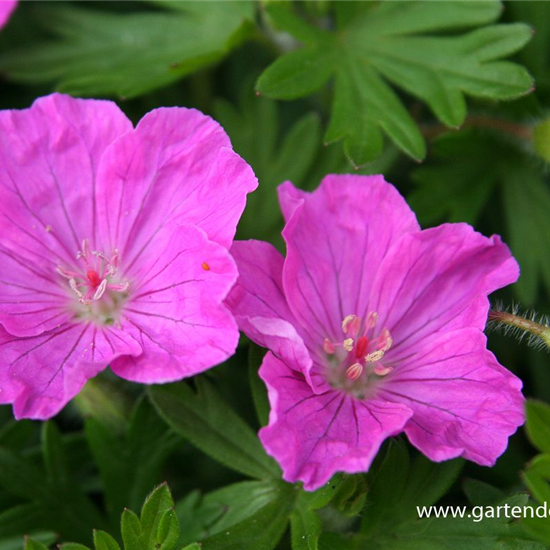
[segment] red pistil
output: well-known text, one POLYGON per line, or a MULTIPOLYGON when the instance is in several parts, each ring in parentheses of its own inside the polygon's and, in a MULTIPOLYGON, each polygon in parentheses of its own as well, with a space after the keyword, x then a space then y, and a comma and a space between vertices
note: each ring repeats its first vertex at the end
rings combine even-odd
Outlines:
POLYGON ((363 336, 359 337, 356 343, 355 352, 357 358, 361 358, 365 356, 367 352, 368 348, 369 341, 367 337, 366 336, 363 336))
POLYGON ((96 288, 100 285, 101 281, 101 279, 95 270, 88 270, 86 274, 91 286, 95 289, 96 288))

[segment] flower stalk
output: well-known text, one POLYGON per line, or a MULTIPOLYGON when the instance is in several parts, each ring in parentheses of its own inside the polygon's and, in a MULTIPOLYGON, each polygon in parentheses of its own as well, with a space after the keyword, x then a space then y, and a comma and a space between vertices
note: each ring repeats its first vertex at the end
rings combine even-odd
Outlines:
POLYGON ((501 329, 506 335, 512 335, 517 336, 520 340, 527 336, 529 345, 539 347, 543 345, 550 350, 550 328, 548 319, 544 318, 537 319, 536 314, 531 315, 531 318, 520 315, 517 310, 511 312, 505 311, 491 310, 489 313, 489 323, 494 325, 497 330, 501 329))

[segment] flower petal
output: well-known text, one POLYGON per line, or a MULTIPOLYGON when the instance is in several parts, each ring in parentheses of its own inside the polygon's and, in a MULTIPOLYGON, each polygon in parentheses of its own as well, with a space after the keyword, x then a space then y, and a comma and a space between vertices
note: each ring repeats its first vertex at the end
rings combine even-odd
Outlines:
POLYGON ((405 430, 411 442, 432 460, 439 461, 461 456, 483 465, 492 465, 507 447, 508 439, 524 421, 522 385, 518 378, 498 364, 493 354, 486 349, 486 338, 479 329, 469 328, 435 336, 420 346, 393 371, 381 393, 383 397, 402 403, 412 409, 414 413, 405 430))
POLYGON ((98 207, 105 232, 103 239, 107 249, 117 247, 124 256, 131 259, 164 225, 176 220, 181 224, 196 225, 205 231, 210 239, 228 248, 234 236, 237 223, 245 206, 246 194, 256 188, 257 181, 250 167, 232 149, 229 139, 221 127, 210 118, 193 109, 177 108, 163 108, 152 111, 143 118, 134 131, 117 140, 103 158, 98 177, 99 201, 98 207))
POLYGON ((0 323, 10 334, 18 336, 33 336, 52 329, 68 321, 71 315, 67 306, 68 298, 55 279, 60 276, 51 270, 52 266, 32 263, 22 257, 15 251, 7 249, 0 245, 0 261, 2 268, 0 275, 0 323))
POLYGON ((11 15, 17 5, 17 0, 4 0, 0 2, 0 28, 4 26, 7 22, 11 15))
POLYGON ((283 469, 285 480, 290 482, 303 481, 306 490, 313 490, 323 485, 338 471, 353 473, 367 471, 384 438, 400 433, 413 412, 402 404, 385 402, 380 400, 361 402, 337 391, 331 390, 321 394, 315 394, 302 375, 293 370, 269 352, 264 359, 260 373, 268 388, 271 407, 269 426, 260 430, 260 437, 267 452, 277 460, 283 469))
POLYGON ((59 263, 73 262, 84 238, 90 238, 92 246, 96 225, 95 177, 101 155, 110 143, 131 128, 131 124, 115 103, 108 101, 74 99, 68 96, 55 94, 38 99, 29 109, 0 111, 0 169, 3 175, 0 185, 0 245, 15 251, 30 262, 54 270, 59 263))
POLYGON ((282 288, 283 256, 270 244, 259 241, 236 241, 230 251, 236 261, 239 272, 239 278, 229 295, 226 302, 236 319, 240 329, 251 339, 259 345, 268 348, 295 370, 307 372, 311 365, 311 359, 302 339, 297 331, 298 324, 288 306, 282 288))
POLYGON ((0 370, 0 403, 12 403, 15 417, 45 420, 57 414, 82 388, 87 380, 105 368, 113 359, 122 354, 139 354, 141 349, 138 343, 122 331, 113 327, 100 329, 88 324, 71 324, 67 323, 56 330, 25 338, 13 337, 0 326, 0 362, 3 366, 0 370))
POLYGON ((190 226, 183 226, 173 223, 163 228, 143 251, 127 275, 131 281, 130 299, 124 308, 125 324, 127 329, 142 345, 144 352, 140 357, 121 357, 111 363, 112 370, 121 377, 134 381, 148 383, 159 383, 177 380, 203 371, 222 362, 234 353, 239 339, 238 329, 235 321, 223 302, 237 278, 237 270, 234 262, 228 251, 223 246, 209 240, 203 230, 190 226))
POLYGON ((487 238, 476 232, 467 224, 447 224, 435 228, 404 236, 387 256, 374 284, 370 308, 379 312, 379 326, 388 328, 395 343, 387 354, 387 361, 398 361, 410 348, 439 331, 449 331, 468 326, 483 329, 486 323, 489 305, 487 294, 515 281, 519 273, 519 269, 507 246, 503 244, 498 236, 487 238))
POLYGON ((290 188, 291 184, 287 183, 279 189, 284 211, 293 212, 283 232, 288 251, 283 273, 284 289, 291 309, 298 320, 314 336, 317 346, 326 337, 336 340, 341 337, 341 321, 349 314, 365 315, 371 288, 379 266, 393 243, 406 233, 419 229, 414 215, 396 189, 380 176, 327 176, 315 192, 301 195, 305 197, 300 201, 300 194, 290 188))

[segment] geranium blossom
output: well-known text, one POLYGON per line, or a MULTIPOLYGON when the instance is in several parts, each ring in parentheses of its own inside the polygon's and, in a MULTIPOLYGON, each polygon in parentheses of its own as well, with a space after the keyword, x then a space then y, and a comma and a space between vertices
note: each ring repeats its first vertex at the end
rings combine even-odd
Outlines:
POLYGON ((248 193, 258 184, 249 166, 232 149, 228 137, 217 123, 194 109, 160 108, 146 115, 135 128, 114 103, 108 101, 82 100, 56 94, 37 100, 29 110, 0 112, 0 263, 0 403, 13 403, 15 416, 44 419, 56 414, 82 387, 88 379, 110 365, 114 372, 125 379, 147 383, 168 382, 200 372, 221 362, 234 352, 238 339, 238 328, 231 314, 222 303, 237 277, 235 264, 228 252, 248 193))
POLYGON ((289 181, 280 187, 280 201, 286 224, 283 234, 288 248, 284 259, 271 245, 258 241, 236 242, 231 249, 241 275, 228 300, 242 330, 254 341, 269 349, 259 372, 268 387, 271 410, 269 424, 259 433, 266 450, 281 463, 286 481, 302 481, 309 491, 326 483, 336 471, 355 472, 366 471, 384 439, 405 431, 411 443, 435 462, 461 456, 483 465, 492 465, 507 446, 508 438, 524 420, 520 380, 501 366, 487 348, 483 331, 489 311, 487 294, 518 279, 518 265, 498 236, 484 237, 465 224, 448 224, 421 231, 414 215, 396 189, 379 176, 328 176, 314 193, 299 192, 289 181))
POLYGON ((5 26, 17 4, 17 0, 2 0, 0 3, 0 28, 5 26))

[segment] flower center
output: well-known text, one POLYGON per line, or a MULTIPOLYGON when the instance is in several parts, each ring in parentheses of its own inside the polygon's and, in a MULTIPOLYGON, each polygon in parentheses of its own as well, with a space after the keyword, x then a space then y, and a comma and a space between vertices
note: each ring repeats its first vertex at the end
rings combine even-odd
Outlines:
POLYGON ((117 319, 121 304, 127 297, 127 292, 130 286, 129 281, 121 281, 117 274, 119 263, 118 249, 115 249, 110 257, 99 251, 90 250, 88 238, 82 241, 82 250, 78 251, 76 258, 80 261, 80 266, 73 270, 58 266, 56 271, 68 280, 69 287, 78 300, 77 316, 105 324, 113 324, 117 319))
POLYGON ((389 331, 386 327, 375 337, 375 329, 379 315, 375 312, 370 312, 364 321, 356 315, 347 315, 342 322, 343 341, 339 342, 332 342, 326 337, 322 348, 329 358, 330 367, 329 382, 334 386, 349 391, 359 398, 363 398, 376 383, 391 372, 393 368, 382 363, 385 353, 391 348, 393 341, 389 331))

